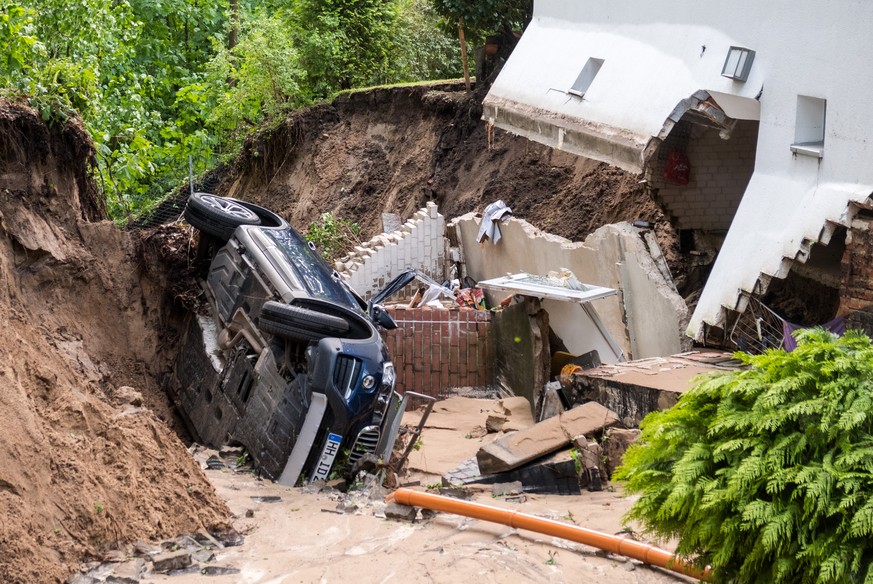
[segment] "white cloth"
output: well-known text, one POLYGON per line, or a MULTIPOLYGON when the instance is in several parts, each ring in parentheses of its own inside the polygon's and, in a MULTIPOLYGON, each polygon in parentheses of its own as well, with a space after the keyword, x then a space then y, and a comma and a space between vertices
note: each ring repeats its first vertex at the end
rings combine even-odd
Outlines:
POLYGON ((483 212, 482 220, 479 231, 477 235, 477 241, 481 243, 486 236, 494 245, 500 240, 501 236, 497 221, 506 221, 512 213, 511 209, 501 200, 497 200, 487 206, 483 212))

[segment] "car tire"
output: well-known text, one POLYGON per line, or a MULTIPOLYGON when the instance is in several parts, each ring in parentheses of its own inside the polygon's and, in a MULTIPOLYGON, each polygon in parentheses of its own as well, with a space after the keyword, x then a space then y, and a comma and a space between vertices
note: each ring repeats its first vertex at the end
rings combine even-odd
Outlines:
POLYGON ((348 333, 350 327, 347 321, 339 317, 274 301, 268 301, 263 305, 259 321, 260 328, 265 332, 289 339, 309 341, 329 337, 341 337, 348 333))
POLYGON ((236 228, 242 225, 259 225, 261 221, 260 217, 253 210, 233 199, 206 193, 193 193, 189 198, 184 211, 184 217, 191 225, 203 232, 221 239, 225 241, 229 240, 236 228))

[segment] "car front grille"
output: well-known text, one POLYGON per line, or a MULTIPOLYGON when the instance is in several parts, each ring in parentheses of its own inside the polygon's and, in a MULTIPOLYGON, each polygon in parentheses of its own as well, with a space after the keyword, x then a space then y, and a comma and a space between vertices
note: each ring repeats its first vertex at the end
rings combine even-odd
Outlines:
POLYGON ((335 385, 341 394, 348 398, 356 386, 361 373, 362 365, 361 360, 345 355, 339 355, 336 361, 333 379, 335 385))
POLYGON ((348 460, 349 467, 353 466, 360 458, 366 454, 375 454, 381 432, 379 426, 366 426, 358 434, 350 452, 348 460))

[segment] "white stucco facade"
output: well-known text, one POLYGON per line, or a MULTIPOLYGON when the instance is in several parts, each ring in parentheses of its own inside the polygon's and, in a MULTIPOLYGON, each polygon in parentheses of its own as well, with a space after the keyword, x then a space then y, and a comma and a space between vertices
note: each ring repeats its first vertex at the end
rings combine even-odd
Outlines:
POLYGON ((873 40, 869 27, 873 17, 873 2, 841 0, 826 3, 802 0, 716 2, 712 0, 536 0, 534 18, 486 98, 484 118, 497 126, 547 144, 616 165, 633 172, 642 172, 652 148, 682 113, 682 103, 701 90, 709 93, 725 113, 746 119, 760 118, 754 170, 687 331, 690 336, 701 337, 703 324, 723 326, 724 308, 737 308, 742 291, 755 292, 773 276, 783 277, 792 259, 805 259, 810 243, 828 240, 835 224, 846 224, 849 201, 865 201, 873 191, 873 40), (796 138, 798 96, 826 101, 822 156, 794 153, 791 148, 796 138), (720 75, 731 45, 756 51, 748 79, 743 83, 720 75), (604 62, 582 98, 569 92, 589 57, 604 62))

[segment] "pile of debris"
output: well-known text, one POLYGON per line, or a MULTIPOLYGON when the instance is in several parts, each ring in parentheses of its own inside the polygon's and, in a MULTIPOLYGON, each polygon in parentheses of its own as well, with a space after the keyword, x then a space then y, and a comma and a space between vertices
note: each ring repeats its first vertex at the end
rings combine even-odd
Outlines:
MULTIPOLYGON (((593 491, 603 490, 626 449, 639 435, 639 430, 620 428, 620 419, 614 412, 595 402, 588 402, 523 429, 509 433, 483 445, 475 456, 442 477, 443 485, 452 487, 473 484, 492 484, 495 496, 527 493, 579 495, 582 489, 593 491)), ((501 432, 506 419, 490 416, 486 424, 486 432, 501 432)))

